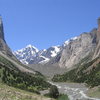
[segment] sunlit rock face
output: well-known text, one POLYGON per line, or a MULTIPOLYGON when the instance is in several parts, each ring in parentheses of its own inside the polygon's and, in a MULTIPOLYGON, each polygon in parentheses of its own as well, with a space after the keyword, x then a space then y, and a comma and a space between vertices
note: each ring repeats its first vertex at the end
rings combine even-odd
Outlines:
POLYGON ((91 55, 94 51, 96 44, 96 42, 93 42, 94 37, 93 37, 91 32, 89 33, 84 33, 82 34, 78 37, 76 37, 78 38, 72 41, 70 41, 70 42, 64 49, 62 53, 61 58, 59 62, 60 67, 65 67, 70 68, 74 66, 76 64, 80 62, 80 61, 91 53, 91 55))

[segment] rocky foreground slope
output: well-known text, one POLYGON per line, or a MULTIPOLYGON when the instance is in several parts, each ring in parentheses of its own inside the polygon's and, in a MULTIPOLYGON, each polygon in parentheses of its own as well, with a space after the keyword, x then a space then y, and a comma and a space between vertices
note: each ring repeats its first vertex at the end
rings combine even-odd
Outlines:
MULTIPOLYGON (((24 91, 19 89, 8 86, 4 84, 0 83, 0 100, 51 100, 51 98, 46 98, 46 97, 35 94, 34 94, 31 92, 24 91)), ((53 98, 52 100, 54 100, 53 98)))

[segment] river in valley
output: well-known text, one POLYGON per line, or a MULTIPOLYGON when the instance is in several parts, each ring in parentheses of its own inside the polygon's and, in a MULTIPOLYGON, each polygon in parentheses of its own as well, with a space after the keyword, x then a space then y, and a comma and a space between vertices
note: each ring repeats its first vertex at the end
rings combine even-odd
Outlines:
POLYGON ((57 83, 49 82, 53 85, 56 85, 58 88, 60 93, 67 94, 70 100, 100 100, 100 99, 96 98, 88 97, 86 94, 88 90, 88 89, 84 84, 72 83, 57 83))

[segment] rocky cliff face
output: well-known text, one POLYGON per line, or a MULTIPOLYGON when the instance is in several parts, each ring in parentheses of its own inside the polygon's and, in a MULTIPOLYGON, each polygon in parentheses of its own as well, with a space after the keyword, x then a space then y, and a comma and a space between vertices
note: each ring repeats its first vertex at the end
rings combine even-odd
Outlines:
MULTIPOLYGON (((93 54, 94 50, 96 46, 96 42, 94 42, 93 31, 89 33, 84 33, 82 34, 74 40, 69 42, 69 44, 64 47, 66 48, 63 49, 59 63, 60 68, 61 67, 65 67, 69 68, 73 66, 78 63, 80 62, 78 61, 80 61, 84 58, 90 54, 93 54)), ((94 35, 95 37, 95 32, 94 35)))
POLYGON ((4 32, 2 19, 0 15, 0 51, 8 56, 13 58, 16 59, 13 55, 5 40, 4 36, 4 32))

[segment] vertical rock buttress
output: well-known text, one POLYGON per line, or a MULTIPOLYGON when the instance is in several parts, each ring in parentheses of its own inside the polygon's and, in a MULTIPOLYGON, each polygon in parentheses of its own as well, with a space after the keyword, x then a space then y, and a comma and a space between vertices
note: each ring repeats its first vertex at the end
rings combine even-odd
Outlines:
POLYGON ((100 16, 98 19, 98 27, 96 36, 97 36, 96 40, 97 42, 97 46, 95 50, 95 52, 93 58, 94 60, 96 57, 100 57, 100 16))
POLYGON ((0 39, 3 39, 4 41, 4 33, 3 26, 2 17, 0 15, 0 39))
POLYGON ((99 42, 100 40, 100 18, 98 18, 98 25, 97 36, 97 42, 99 42))
POLYGON ((13 57, 13 55, 9 47, 6 43, 4 35, 4 31, 2 18, 0 15, 0 52, 1 52, 7 55, 8 56, 13 57))

